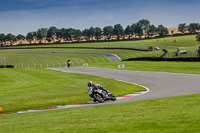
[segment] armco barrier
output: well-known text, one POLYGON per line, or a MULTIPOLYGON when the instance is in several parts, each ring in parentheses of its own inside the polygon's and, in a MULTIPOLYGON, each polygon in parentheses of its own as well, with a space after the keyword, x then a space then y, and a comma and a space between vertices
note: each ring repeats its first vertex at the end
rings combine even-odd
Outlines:
POLYGON ((12 65, 0 65, 0 68, 14 68, 14 66, 12 65))

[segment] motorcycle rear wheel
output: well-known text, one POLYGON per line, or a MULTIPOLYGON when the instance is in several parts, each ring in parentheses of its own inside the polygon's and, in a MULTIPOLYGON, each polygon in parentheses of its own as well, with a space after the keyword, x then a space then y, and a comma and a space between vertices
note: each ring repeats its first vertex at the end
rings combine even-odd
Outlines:
POLYGON ((103 96, 97 93, 98 94, 94 94, 94 98, 100 103, 103 103, 104 101, 104 100, 103 96))

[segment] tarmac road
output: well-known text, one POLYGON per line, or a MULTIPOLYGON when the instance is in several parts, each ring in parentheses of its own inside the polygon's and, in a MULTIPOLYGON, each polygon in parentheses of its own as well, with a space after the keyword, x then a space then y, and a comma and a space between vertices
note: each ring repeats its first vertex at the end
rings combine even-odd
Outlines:
POLYGON ((130 82, 132 83, 141 85, 146 87, 149 88, 149 92, 143 95, 139 96, 126 98, 117 100, 113 102, 107 102, 104 104, 118 103, 134 101, 158 98, 175 96, 182 95, 198 93, 200 93, 200 75, 186 74, 169 73, 163 72, 157 72, 137 71, 124 70, 106 69, 102 68, 82 67, 73 67, 69 68, 50 68, 52 69, 65 72, 75 73, 79 73, 98 76, 114 79, 130 82))

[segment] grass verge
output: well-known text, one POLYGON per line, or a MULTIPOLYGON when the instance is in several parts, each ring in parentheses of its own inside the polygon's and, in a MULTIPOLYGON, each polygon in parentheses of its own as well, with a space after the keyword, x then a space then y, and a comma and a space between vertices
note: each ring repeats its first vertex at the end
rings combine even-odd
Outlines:
POLYGON ((94 55, 86 54, 82 55, 78 54, 69 54, 55 53, 45 50, 40 50, 42 49, 38 50, 1 50, 0 57, 0 65, 3 65, 4 63, 3 57, 6 57, 6 64, 9 65, 14 65, 15 68, 40 68, 59 67, 63 67, 67 66, 67 61, 69 58, 72 62, 71 66, 81 66, 85 63, 88 63, 109 62, 109 58, 108 60, 106 57, 99 55, 94 55), (45 52, 49 52, 50 53, 45 53, 45 52))
POLYGON ((123 64, 125 65, 125 68, 120 68, 120 70, 130 70, 143 71, 147 71, 164 72, 180 73, 191 74, 200 74, 200 62, 172 62, 162 61, 158 62, 148 61, 122 61, 124 62, 119 62, 103 63, 93 64, 89 64, 90 67, 99 67, 103 68, 118 69, 118 65, 123 64))
POLYGON ((180 133, 200 132, 199 122, 200 120, 200 116, 199 112, 200 108, 199 103, 200 98, 200 94, 195 94, 191 95, 179 96, 167 98, 146 100, 133 102, 116 104, 86 107, 74 108, 40 112, 21 114, 17 114, 5 116, 1 116, 0 123, 0 132, 10 132, 8 133, 16 132, 14 133, 23 132, 60 132, 58 133, 77 132, 85 133, 92 132, 109 132, 113 133, 120 132, 124 132, 131 133, 129 132, 140 133, 144 132, 153 133, 161 132, 164 133, 180 133))
POLYGON ((121 82, 117 81, 113 79, 103 78, 99 77, 80 74, 74 74, 45 69, 0 69, 0 92, 1 90, 0 97, 0 107, 3 107, 3 111, 1 113, 6 113, 11 112, 22 111, 31 109, 35 109, 53 107, 60 105, 63 105, 79 103, 90 101, 93 100, 88 96, 87 83, 89 80, 102 85, 117 96, 122 96, 134 92, 145 90, 144 88, 129 83, 121 82))

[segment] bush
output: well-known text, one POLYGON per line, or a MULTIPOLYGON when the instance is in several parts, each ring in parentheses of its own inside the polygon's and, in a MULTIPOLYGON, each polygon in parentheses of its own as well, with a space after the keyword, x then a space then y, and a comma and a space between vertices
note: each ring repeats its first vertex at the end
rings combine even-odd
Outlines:
POLYGON ((196 42, 197 40, 200 44, 200 33, 198 33, 196 37, 196 42))
POLYGON ((197 49, 197 56, 199 56, 200 58, 200 45, 197 49))

